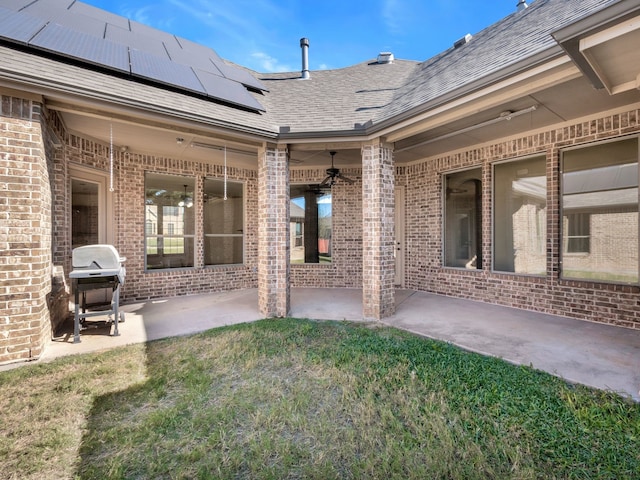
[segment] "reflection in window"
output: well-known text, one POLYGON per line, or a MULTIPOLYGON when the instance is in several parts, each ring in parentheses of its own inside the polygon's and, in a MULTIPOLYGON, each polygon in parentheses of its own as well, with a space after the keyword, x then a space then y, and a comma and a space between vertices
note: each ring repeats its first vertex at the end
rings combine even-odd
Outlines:
POLYGON ((638 138, 633 138, 620 141, 601 144, 564 152, 562 159, 562 236, 563 240, 562 277, 567 278, 632 283, 638 283, 638 138))
POLYGON ((204 218, 204 265, 242 264, 244 260, 243 254, 244 248, 244 221, 243 184, 236 182, 227 182, 226 187, 224 181, 215 179, 204 179, 204 202, 203 206, 204 218))
POLYGON ((72 248, 87 245, 99 243, 99 185, 89 181, 73 178, 71 182, 72 214, 72 248))
POLYGON ((542 275, 546 274, 546 229, 547 209, 546 160, 544 156, 503 163, 494 165, 494 190, 493 209, 494 213, 493 224, 494 235, 493 248, 493 268, 497 271, 542 275))
POLYGON ((566 253, 589 253, 590 249, 590 213, 569 213, 566 215, 567 227, 567 244, 566 253))
POLYGON ((332 231, 332 199, 330 189, 321 188, 317 185, 291 185, 290 195, 291 199, 290 209, 291 263, 331 263, 332 249, 331 241, 332 231))
POLYGON ((445 239, 445 266, 473 269, 482 269, 481 234, 481 168, 449 174, 445 176, 445 239))
POLYGON ((153 269, 189 267, 194 266, 194 217, 193 198, 194 182, 193 178, 147 173, 145 177, 145 225, 146 269, 153 269))

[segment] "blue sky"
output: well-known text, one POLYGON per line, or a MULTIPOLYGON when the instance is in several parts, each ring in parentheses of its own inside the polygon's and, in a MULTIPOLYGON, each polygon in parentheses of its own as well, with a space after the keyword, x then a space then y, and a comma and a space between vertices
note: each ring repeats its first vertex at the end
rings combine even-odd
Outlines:
POLYGON ((84 2, 211 47, 223 58, 260 72, 299 71, 301 62, 299 39, 306 36, 310 40, 309 65, 311 70, 340 68, 373 59, 381 51, 391 51, 396 58, 423 61, 448 48, 458 39, 469 33, 473 34, 516 11, 517 0, 207 0, 83 0, 84 2))

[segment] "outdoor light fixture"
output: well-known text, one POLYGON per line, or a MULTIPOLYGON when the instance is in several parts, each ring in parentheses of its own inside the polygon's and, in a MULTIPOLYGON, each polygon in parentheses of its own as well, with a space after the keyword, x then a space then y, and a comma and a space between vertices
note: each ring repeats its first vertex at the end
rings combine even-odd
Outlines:
POLYGON ((188 196, 187 195, 187 186, 185 183, 184 188, 184 193, 179 203, 178 202, 178 206, 183 207, 191 208, 193 205, 193 201, 192 197, 188 196))
POLYGON ((396 153, 413 149, 419 147, 441 140, 448 138, 497 123, 505 121, 511 121, 512 119, 534 111, 538 109, 538 105, 534 105, 517 111, 507 110, 503 111, 496 117, 486 121, 476 124, 432 138, 425 141, 395 150, 396 153))
POLYGON ((184 138, 180 137, 176 137, 176 141, 177 145, 182 145, 184 141, 184 138))
POLYGON ((222 151, 244 155, 255 156, 254 152, 223 146, 194 141, 190 143, 191 148, 192 147, 222 151))

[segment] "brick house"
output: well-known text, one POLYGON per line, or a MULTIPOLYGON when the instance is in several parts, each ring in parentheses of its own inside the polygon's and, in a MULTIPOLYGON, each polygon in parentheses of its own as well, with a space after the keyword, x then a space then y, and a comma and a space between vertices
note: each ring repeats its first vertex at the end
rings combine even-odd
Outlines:
POLYGON ((640 269, 638 251, 638 174, 640 123, 640 8, 636 0, 537 0, 477 34, 463 36, 451 48, 424 62, 396 60, 390 53, 341 70, 307 72, 308 41, 303 41, 303 72, 263 75, 223 61, 215 51, 72 0, 0 0, 0 363, 37 358, 58 325, 67 317, 72 248, 83 244, 112 243, 127 260, 127 280, 122 292, 123 302, 232 289, 257 288, 259 307, 266 318, 288 315, 291 286, 362 288, 364 318, 379 319, 394 314, 394 289, 400 287, 640 329, 640 269), (304 226, 304 262, 291 261, 296 223, 304 226), (337 167, 352 183, 339 178, 329 189, 324 184, 332 150, 337 167), (303 195, 305 214, 290 218, 291 198, 303 195))

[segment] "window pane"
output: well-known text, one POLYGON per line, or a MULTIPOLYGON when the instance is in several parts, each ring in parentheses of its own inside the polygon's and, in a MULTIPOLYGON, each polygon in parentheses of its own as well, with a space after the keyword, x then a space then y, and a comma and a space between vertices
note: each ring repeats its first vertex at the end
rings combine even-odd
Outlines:
POLYGON ((481 249, 481 168, 445 175, 445 266, 478 269, 482 268, 481 249))
POLYGON ((243 264, 243 245, 244 241, 242 237, 214 237, 206 236, 204 248, 205 250, 205 265, 243 264))
POLYGON ((71 180, 72 212, 72 248, 87 245, 100 243, 99 238, 99 184, 75 178, 71 180))
POLYGON ((147 173, 145 177, 145 224, 146 268, 153 269, 191 267, 194 265, 194 249, 195 211, 193 204, 194 179, 185 177, 147 173))
POLYGON ((290 221, 291 247, 291 263, 330 263, 332 254, 331 238, 332 234, 332 199, 330 190, 321 188, 317 185, 291 185, 290 221))
POLYGON ((542 275, 546 274, 546 223, 547 213, 546 196, 547 192, 546 179, 546 161, 544 156, 494 165, 494 212, 493 227, 494 231, 493 252, 493 270, 526 274, 542 275))
POLYGON ((204 186, 204 202, 203 206, 204 218, 204 261, 205 265, 230 264, 240 264, 244 262, 243 253, 244 212, 243 193, 243 184, 236 182, 227 182, 225 192, 225 184, 223 180, 211 179, 205 179, 204 186))
POLYGON ((590 214, 586 213, 567 213, 567 253, 589 253, 590 247, 590 214))
POLYGON ((638 140, 634 138, 617 142, 607 143, 565 152, 563 156, 563 184, 562 211, 563 265, 562 274, 564 278, 587 279, 631 283, 638 283, 638 140))

